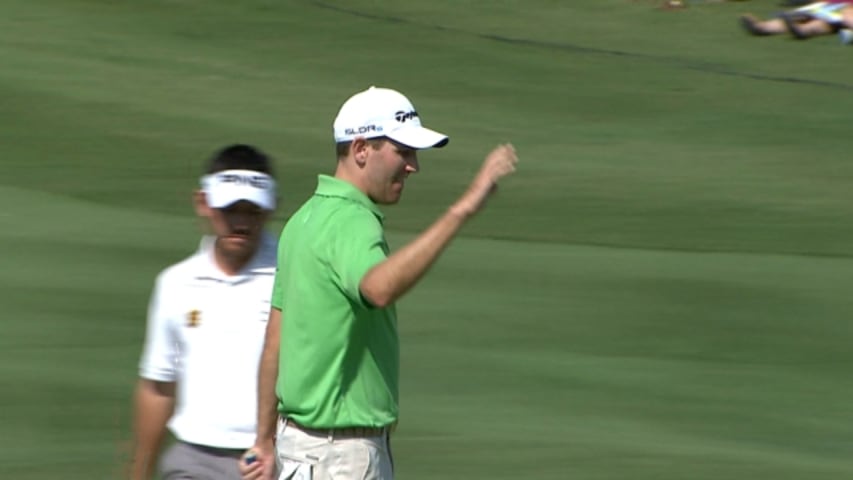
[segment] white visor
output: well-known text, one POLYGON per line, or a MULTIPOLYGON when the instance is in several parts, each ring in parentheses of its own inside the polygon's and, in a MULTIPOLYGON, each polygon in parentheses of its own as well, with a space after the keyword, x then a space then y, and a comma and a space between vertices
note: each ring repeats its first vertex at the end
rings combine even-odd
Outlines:
POLYGON ((243 200, 253 203, 267 210, 274 210, 276 206, 276 182, 272 177, 264 173, 250 170, 227 170, 203 176, 201 180, 201 187, 205 193, 208 205, 213 208, 224 208, 236 202, 243 200))

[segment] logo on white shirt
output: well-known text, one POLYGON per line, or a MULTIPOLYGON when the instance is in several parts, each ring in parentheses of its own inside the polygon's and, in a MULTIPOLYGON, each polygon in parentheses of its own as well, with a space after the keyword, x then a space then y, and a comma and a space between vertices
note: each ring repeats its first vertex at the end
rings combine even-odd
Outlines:
POLYGON ((200 317, 201 311, 194 309, 187 313, 186 318, 187 319, 186 326, 189 327, 195 327, 199 326, 201 318, 200 317))

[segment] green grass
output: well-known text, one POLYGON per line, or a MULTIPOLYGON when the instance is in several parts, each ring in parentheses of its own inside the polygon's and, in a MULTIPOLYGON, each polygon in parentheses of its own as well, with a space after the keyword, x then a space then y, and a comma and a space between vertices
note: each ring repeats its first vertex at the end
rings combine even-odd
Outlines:
POLYGON ((402 421, 394 443, 400 478, 753 479, 835 479, 853 476, 853 426, 849 312, 853 310, 853 165, 849 160, 849 112, 853 109, 851 52, 829 37, 799 43, 786 38, 752 39, 740 32, 735 18, 744 8, 765 16, 780 8, 770 0, 698 5, 679 11, 658 11, 655 1, 460 0, 194 1, 7 0, 0 16, 0 245, 5 253, 0 264, 0 478, 113 478, 128 435, 130 396, 140 352, 148 295, 157 271, 191 253, 200 233, 188 201, 202 162, 216 148, 235 141, 255 143, 275 156, 285 202, 274 223, 275 230, 313 189, 316 174, 332 170, 331 122, 342 100, 371 84, 398 88, 410 96, 428 125, 451 134, 450 147, 422 154, 422 172, 410 182, 401 205, 386 210, 392 247, 401 245, 438 215, 462 190, 492 144, 511 139, 523 159, 518 171, 400 308, 403 355, 402 421))

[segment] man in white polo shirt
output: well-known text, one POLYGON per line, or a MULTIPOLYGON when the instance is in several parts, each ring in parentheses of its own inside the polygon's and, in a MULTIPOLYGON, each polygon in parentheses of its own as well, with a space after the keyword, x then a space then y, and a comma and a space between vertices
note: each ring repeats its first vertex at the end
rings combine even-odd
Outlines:
POLYGON ((135 397, 135 435, 132 479, 138 480, 151 478, 167 425, 178 441, 160 458, 159 473, 163 479, 239 479, 238 458, 254 442, 257 416, 257 369, 270 309, 270 300, 276 265, 276 239, 263 229, 276 204, 277 196, 270 158, 249 145, 232 145, 221 150, 211 158, 194 199, 196 213, 208 223, 210 235, 205 236, 196 254, 160 272, 149 305, 146 336, 135 397))

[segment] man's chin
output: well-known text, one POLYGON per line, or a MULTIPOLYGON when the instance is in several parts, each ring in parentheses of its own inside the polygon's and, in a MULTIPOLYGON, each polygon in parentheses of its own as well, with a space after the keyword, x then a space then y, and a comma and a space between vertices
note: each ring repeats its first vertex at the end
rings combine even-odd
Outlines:
POLYGON ((232 255, 243 255, 252 252, 255 248, 257 242, 252 237, 241 235, 229 235, 220 237, 219 241, 219 245, 223 252, 232 255))
POLYGON ((389 205, 393 205, 399 202, 402 196, 403 190, 403 186, 399 185, 389 191, 386 196, 385 200, 382 204, 389 205))

